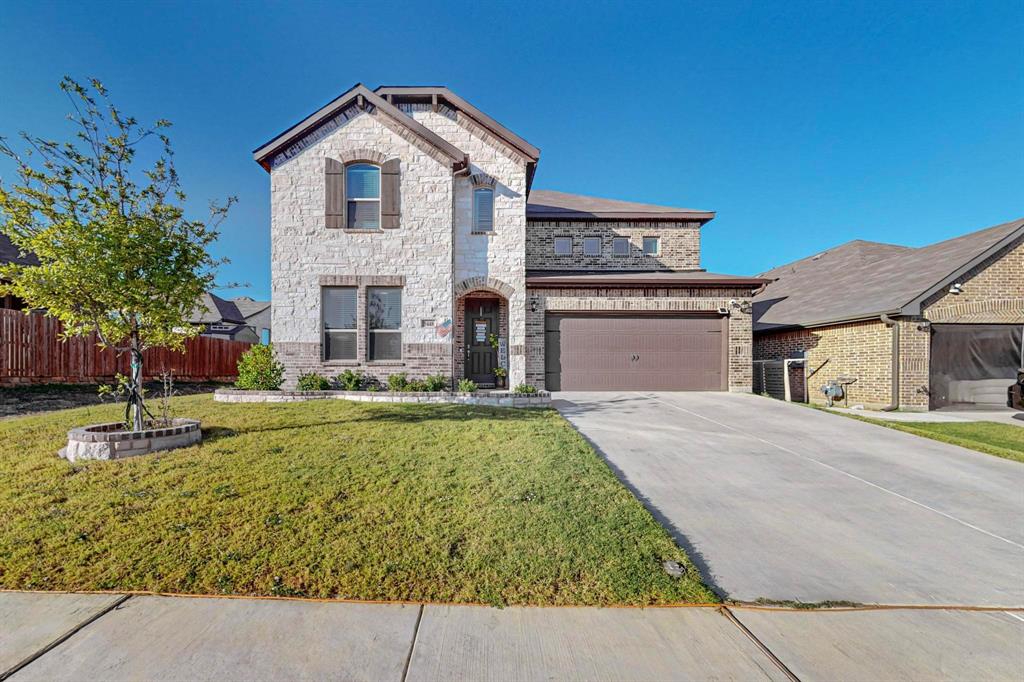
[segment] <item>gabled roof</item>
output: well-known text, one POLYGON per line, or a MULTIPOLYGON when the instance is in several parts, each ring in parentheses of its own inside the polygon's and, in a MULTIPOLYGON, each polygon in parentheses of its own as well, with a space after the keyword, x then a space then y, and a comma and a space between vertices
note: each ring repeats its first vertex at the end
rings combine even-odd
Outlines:
POLYGON ((234 302, 226 300, 208 292, 201 297, 191 315, 190 322, 191 324, 236 323, 241 324, 245 322, 245 317, 234 302))
POLYGON ((1024 237, 1024 218, 926 246, 916 248, 856 240, 766 272, 761 275, 774 281, 754 299, 754 327, 756 331, 790 327, 805 327, 875 318, 884 313, 892 315, 920 315, 921 304, 989 257, 1024 237))
POLYGON ((38 258, 32 253, 23 253, 5 234, 0 234, 0 265, 8 264, 29 265, 33 266, 39 264, 38 258))
POLYGON ((452 160, 454 170, 460 170, 468 165, 468 155, 404 113, 360 83, 350 89, 298 123, 284 131, 253 151, 253 157, 268 173, 274 156, 331 120, 354 103, 361 106, 371 105, 381 110, 452 160))
POLYGON ((542 220, 694 220, 704 223, 713 219, 716 214, 712 211, 670 207, 600 198, 548 190, 534 190, 528 195, 527 212, 527 219, 542 220))
POLYGON ((373 91, 391 103, 404 101, 427 102, 443 102, 456 109, 462 111, 495 135, 526 156, 530 161, 537 162, 540 156, 540 150, 466 101, 444 86, 380 86, 373 91))

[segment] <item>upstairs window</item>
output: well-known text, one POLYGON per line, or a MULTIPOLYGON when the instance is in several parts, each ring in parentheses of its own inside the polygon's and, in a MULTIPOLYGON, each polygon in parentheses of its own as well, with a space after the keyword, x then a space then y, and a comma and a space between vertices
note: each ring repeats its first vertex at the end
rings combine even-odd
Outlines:
POLYGON ((601 256, 601 239, 598 237, 585 237, 583 245, 583 251, 585 256, 601 256))
POLYGON ((557 256, 572 256, 572 237, 554 237, 554 254, 557 256))
POLYGON ((478 188, 473 190, 473 232, 493 232, 494 194, 493 189, 489 188, 478 188))
POLYGON ((322 292, 323 349, 323 360, 357 360, 357 287, 323 287, 322 292))
POLYGON ((372 287, 367 289, 368 358, 370 361, 381 360, 400 360, 402 356, 401 322, 402 316, 402 289, 397 287, 372 287))
POLYGON ((371 164, 361 163, 355 163, 346 167, 345 180, 345 195, 347 202, 347 228, 352 229, 381 229, 381 171, 379 167, 371 164))
POLYGON ((612 240, 613 250, 613 255, 618 256, 628 256, 630 252, 629 239, 624 237, 617 237, 612 240))
POLYGON ((643 237, 643 253, 647 256, 656 256, 660 255, 660 237, 643 237))

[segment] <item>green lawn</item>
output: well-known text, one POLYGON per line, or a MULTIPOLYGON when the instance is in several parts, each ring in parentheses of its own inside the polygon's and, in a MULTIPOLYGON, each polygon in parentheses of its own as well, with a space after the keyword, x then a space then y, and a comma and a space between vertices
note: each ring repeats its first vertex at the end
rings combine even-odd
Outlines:
POLYGON ((175 414, 203 419, 203 445, 129 460, 71 464, 54 456, 70 427, 117 419, 117 406, 88 407, 0 421, 0 589, 125 590, 218 594, 275 595, 504 604, 654 604, 715 600, 684 553, 617 479, 590 446, 555 412, 457 406, 364 404, 333 400, 285 404, 220 404, 207 395, 175 398, 175 414), (681 579, 668 576, 660 565, 671 558, 689 569, 681 579))
POLYGON ((900 422, 876 419, 842 413, 833 413, 848 416, 875 424, 975 450, 1024 463, 1024 428, 1002 423, 985 421, 971 422, 900 422))

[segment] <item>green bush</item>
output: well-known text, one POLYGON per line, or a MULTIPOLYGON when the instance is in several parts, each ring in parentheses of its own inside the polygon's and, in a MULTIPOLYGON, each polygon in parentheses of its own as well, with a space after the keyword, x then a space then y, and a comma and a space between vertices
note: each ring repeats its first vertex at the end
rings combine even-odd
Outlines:
POLYGON ((525 383, 521 383, 514 388, 514 393, 521 394, 534 394, 538 392, 537 388, 531 385, 525 383))
POLYGON ((342 390, 351 391, 358 391, 363 390, 365 379, 361 371, 348 369, 343 372, 336 377, 336 381, 342 390))
POLYGON ((458 386, 458 391, 464 393, 475 393, 478 389, 477 384, 472 379, 464 378, 459 381, 458 386))
POLYGON ((238 378, 235 383, 236 388, 248 390, 279 390, 284 380, 284 366, 277 360, 272 344, 268 345, 254 345, 240 357, 237 364, 238 372, 238 378))
POLYGON ((403 372, 396 373, 389 376, 387 382, 389 390, 399 392, 408 390, 409 383, 407 373, 403 372))
POLYGON ((428 375, 424 380, 425 390, 431 392, 440 392, 446 390, 448 386, 448 379, 444 374, 428 375))
POLYGON ((423 380, 415 379, 409 381, 406 386, 405 391, 412 392, 428 392, 427 383, 423 380))
POLYGON ((301 375, 298 379, 297 384, 297 390, 302 391, 323 391, 330 390, 331 384, 327 378, 314 372, 301 375))

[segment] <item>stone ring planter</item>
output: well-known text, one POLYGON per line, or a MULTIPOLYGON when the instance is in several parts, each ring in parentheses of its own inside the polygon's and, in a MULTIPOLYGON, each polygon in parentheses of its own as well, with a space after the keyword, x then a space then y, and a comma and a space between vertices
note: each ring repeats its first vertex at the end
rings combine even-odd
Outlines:
POLYGON ((138 431, 125 431, 123 423, 112 423, 93 425, 72 429, 68 434, 68 445, 57 454, 71 462, 90 459, 111 460, 141 455, 160 450, 167 450, 192 445, 200 442, 202 438, 200 421, 191 419, 175 418, 170 426, 165 426, 138 431))

